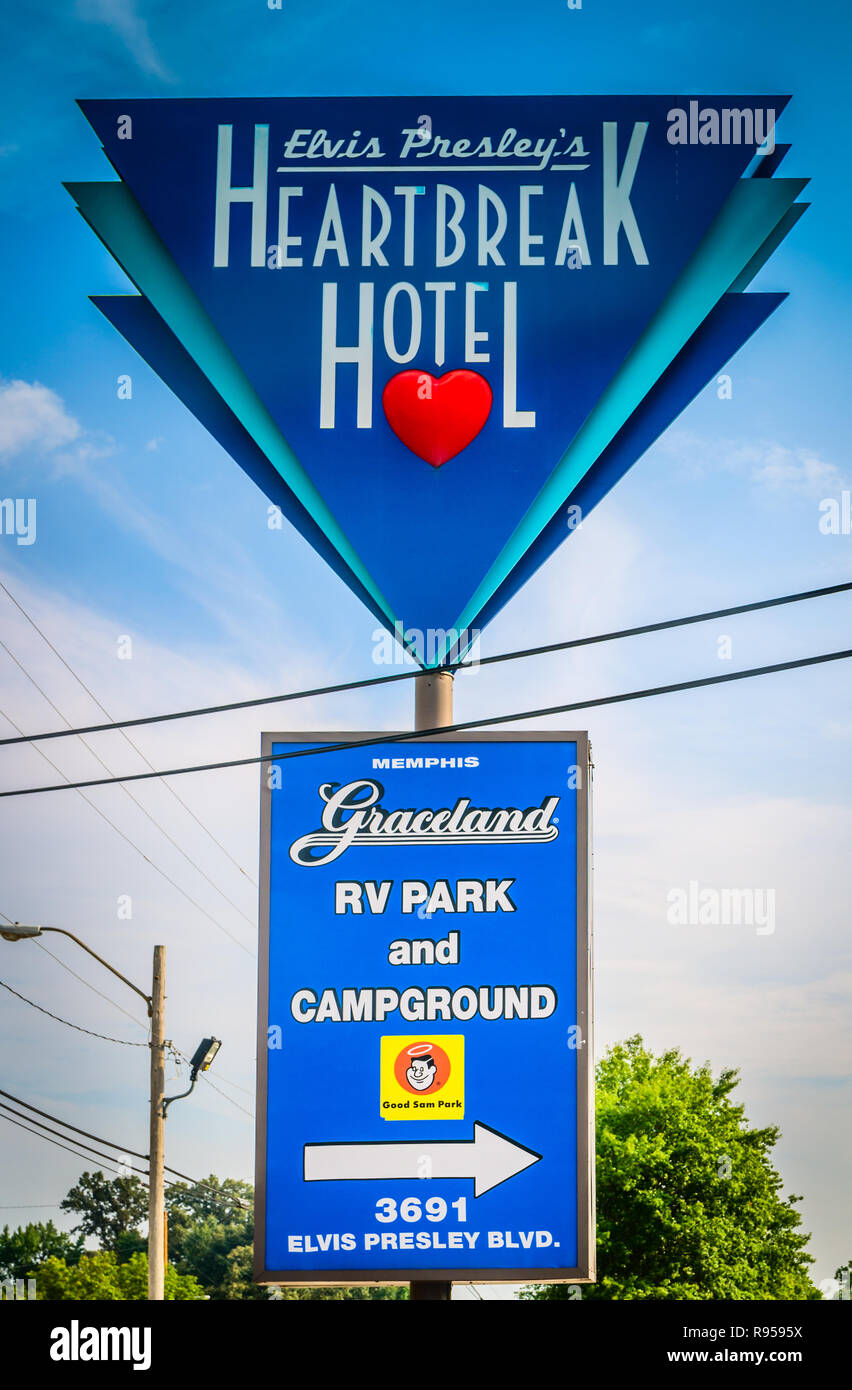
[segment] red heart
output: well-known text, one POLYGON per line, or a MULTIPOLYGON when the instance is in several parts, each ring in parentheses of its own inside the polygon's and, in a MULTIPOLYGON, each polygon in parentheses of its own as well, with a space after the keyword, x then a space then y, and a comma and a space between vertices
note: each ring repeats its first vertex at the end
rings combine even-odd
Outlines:
POLYGON ((392 377, 384 388, 382 400, 386 417, 391 428, 405 446, 436 469, 462 451, 483 428, 492 407, 492 391, 487 381, 480 374, 464 369, 455 369, 437 378, 426 372, 407 370, 392 377))

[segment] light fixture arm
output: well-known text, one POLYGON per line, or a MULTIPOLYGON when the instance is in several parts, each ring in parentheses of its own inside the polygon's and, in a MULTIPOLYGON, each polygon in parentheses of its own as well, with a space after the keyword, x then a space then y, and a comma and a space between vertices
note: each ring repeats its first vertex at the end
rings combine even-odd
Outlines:
POLYGON ((185 1091, 169 1098, 163 1098, 162 1109, 163 1119, 167 1118, 167 1113, 169 1105, 175 1101, 186 1097, 190 1095, 195 1087, 197 1079, 197 1070, 194 1069, 191 1075, 191 1083, 189 1088, 185 1091))
POLYGON ((188 1089, 184 1092, 169 1098, 163 1098, 162 1111, 163 1118, 166 1118, 168 1107, 172 1102, 190 1095, 194 1089, 199 1072, 208 1070, 213 1060, 221 1047, 221 1041, 213 1037, 205 1037, 202 1041, 190 1060, 190 1077, 191 1083, 188 1089))

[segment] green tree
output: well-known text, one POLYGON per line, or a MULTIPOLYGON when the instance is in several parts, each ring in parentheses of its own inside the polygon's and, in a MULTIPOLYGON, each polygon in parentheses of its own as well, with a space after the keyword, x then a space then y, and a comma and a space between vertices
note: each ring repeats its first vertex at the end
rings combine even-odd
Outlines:
POLYGON ((64 1260, 70 1266, 76 1265, 83 1251, 83 1238, 73 1236, 59 1230, 50 1220, 46 1223, 34 1223, 12 1230, 6 1225, 0 1235, 0 1281, 24 1278, 51 1256, 64 1260))
POLYGON ((347 1286, 323 1288, 282 1288, 279 1292, 283 1300, 322 1301, 372 1301, 407 1300, 410 1292, 406 1286, 368 1286, 347 1286))
POLYGON ((362 1287, 330 1288, 286 1288, 273 1293, 253 1282, 253 1190, 250 1184, 231 1179, 220 1181, 212 1175, 201 1184, 176 1184, 167 1191, 166 1202, 169 1215, 169 1254, 179 1270, 195 1276, 209 1297, 215 1300, 266 1300, 271 1297, 286 1300, 354 1300, 407 1298, 407 1289, 362 1287))
POLYGON ((226 1270, 217 1296, 226 1300, 257 1300, 269 1297, 266 1290, 255 1283, 253 1277, 253 1245, 249 1243, 231 1248, 226 1258, 226 1270))
POLYGON ((140 1252, 147 1253, 147 1233, 144 1235, 137 1229, 120 1233, 116 1238, 113 1248, 119 1264, 124 1263, 133 1255, 140 1252))
MULTIPOLYGON (((72 1267, 58 1257, 49 1257, 35 1272, 37 1298, 42 1301, 146 1301, 148 1296, 147 1256, 139 1251, 120 1264, 113 1250, 82 1254, 77 1265, 72 1267)), ((164 1286, 166 1300, 187 1301, 204 1299, 204 1290, 191 1275, 180 1274, 170 1263, 166 1268, 164 1286)))
MULTIPOLYGON (((270 1290, 253 1282, 253 1189, 249 1183, 212 1176, 197 1184, 175 1183, 166 1190, 169 1264, 166 1273, 166 1297, 180 1299, 208 1298, 216 1300, 379 1300, 408 1298, 407 1288, 360 1287, 270 1290)), ((135 1178, 108 1181, 101 1172, 85 1173, 60 1204, 83 1218, 77 1229, 98 1239, 103 1247, 99 1252, 84 1253, 82 1236, 75 1240, 48 1225, 56 1244, 7 1230, 9 1251, 20 1251, 15 1278, 31 1275, 37 1263, 39 1299, 129 1300, 147 1298, 147 1244, 139 1228, 147 1215, 147 1189, 135 1178)))
POLYGON ((104 1249, 113 1250, 121 1236, 129 1232, 137 1231, 140 1224, 147 1218, 148 1202, 147 1189, 136 1175, 108 1180, 100 1170, 93 1173, 84 1172, 76 1186, 71 1189, 61 1203, 61 1209, 80 1215, 82 1219, 74 1229, 97 1239, 104 1249))
POLYGON ((251 1260, 246 1261, 244 1254, 231 1260, 232 1252, 251 1246, 253 1235, 253 1190, 250 1184, 232 1179, 221 1181, 213 1175, 200 1184, 176 1183, 166 1193, 169 1255, 179 1270, 194 1275, 212 1299, 265 1299, 265 1291, 251 1281, 251 1260))
MULTIPOLYGON (((708 1065, 694 1068, 676 1049, 655 1057, 637 1036, 611 1048, 598 1065, 596 1081, 598 1283, 583 1289, 583 1299, 734 1300, 797 1300, 820 1298, 808 1275, 807 1235, 801 1233, 795 1197, 783 1198, 781 1180, 769 1156, 779 1136, 778 1127, 749 1128, 743 1107, 731 1099, 739 1073, 725 1069, 715 1080, 708 1065)), ((567 1286, 539 1286, 524 1295, 537 1299, 569 1298, 567 1286)))

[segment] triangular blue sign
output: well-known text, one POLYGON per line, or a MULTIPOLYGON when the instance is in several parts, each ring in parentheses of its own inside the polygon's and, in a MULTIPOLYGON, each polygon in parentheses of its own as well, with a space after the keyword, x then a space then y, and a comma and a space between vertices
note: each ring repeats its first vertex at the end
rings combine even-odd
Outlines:
MULTIPOLYGON (((101 306, 184 398, 191 371, 169 340, 173 337, 199 373, 189 405, 204 420, 212 391, 224 402, 222 441, 271 496, 285 486, 291 518, 385 623, 422 629, 466 627, 514 589, 511 580, 562 502, 576 490, 721 299, 788 215, 803 181, 741 178, 761 143, 768 162, 784 97, 629 97, 381 98, 92 101, 81 104, 125 185, 72 185, 81 209, 151 304, 145 311, 101 306)), ((751 330, 749 309, 726 331, 732 350, 751 330)), ((631 465, 622 439, 620 471, 631 465)))

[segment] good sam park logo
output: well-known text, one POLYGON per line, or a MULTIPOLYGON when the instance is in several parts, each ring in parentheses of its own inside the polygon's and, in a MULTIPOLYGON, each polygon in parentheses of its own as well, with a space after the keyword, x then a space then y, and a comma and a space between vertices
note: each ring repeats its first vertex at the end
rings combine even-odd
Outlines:
POLYGON ((387 1120, 440 1119, 464 1119, 464 1035, 441 1035, 439 1039, 429 1040, 421 1036, 385 1037, 381 1038, 381 1066, 380 1109, 382 1118, 387 1120))
POLYGON ((81 104, 120 180, 68 185, 81 211, 138 289, 138 295, 98 296, 96 305, 390 631, 458 634, 483 625, 566 536, 565 507, 586 515, 777 305, 782 293, 746 293, 749 282, 804 209, 796 200, 806 180, 774 176, 787 148, 774 140, 786 97, 705 97, 635 96, 312 98, 90 101, 81 104))

